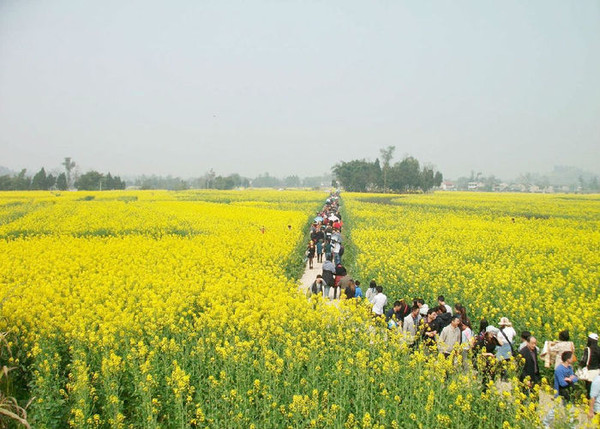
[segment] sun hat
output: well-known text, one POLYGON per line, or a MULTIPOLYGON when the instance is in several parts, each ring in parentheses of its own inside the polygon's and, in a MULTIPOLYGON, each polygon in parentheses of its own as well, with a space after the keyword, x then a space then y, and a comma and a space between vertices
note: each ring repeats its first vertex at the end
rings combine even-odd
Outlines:
POLYGON ((598 341, 599 336, 598 335, 597 333, 589 333, 588 338, 598 341))
POLYGON ((490 332, 495 335, 499 332, 498 328, 495 327, 491 325, 490 325, 486 327, 486 333, 489 332, 490 332))
POLYGON ((499 325, 502 326, 512 326, 512 324, 508 318, 504 317, 503 316, 500 320, 499 325))
POLYGON ((427 315, 429 308, 427 304, 423 304, 423 305, 420 310, 420 314, 424 316, 427 315))

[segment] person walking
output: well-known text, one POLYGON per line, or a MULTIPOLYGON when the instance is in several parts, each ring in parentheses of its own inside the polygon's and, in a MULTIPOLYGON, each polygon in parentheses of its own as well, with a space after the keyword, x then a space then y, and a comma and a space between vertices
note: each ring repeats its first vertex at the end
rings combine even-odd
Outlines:
POLYGON ((323 264, 322 269, 322 277, 325 282, 325 286, 323 292, 324 298, 329 298, 330 288, 334 286, 335 280, 335 266, 332 261, 332 256, 330 255, 323 264))
POLYGON ((574 374, 572 366, 573 360, 573 353, 569 351, 564 351, 561 356, 561 364, 554 370, 554 380, 555 398, 559 396, 563 397, 565 401, 569 401, 572 390, 574 385, 578 380, 577 376, 574 374))
POLYGON ((327 239, 324 244, 323 248, 325 256, 325 259, 327 259, 330 257, 332 257, 332 248, 331 241, 328 239, 327 239))
POLYGON ((497 356, 498 360, 507 360, 511 358, 513 354, 513 342, 517 332, 513 329, 512 324, 508 318, 502 317, 499 323, 499 331, 497 335, 499 346, 497 350, 497 356))
POLYGON ((434 322, 437 316, 437 313, 433 307, 427 311, 425 318, 421 319, 419 328, 421 333, 421 338, 424 346, 424 350, 426 354, 433 354, 436 350, 436 338, 437 332, 435 329, 435 324, 434 322))
POLYGON ((357 280, 355 282, 355 298, 363 298, 363 294, 362 290, 360 286, 360 282, 361 281, 357 280))
POLYGON ((581 362, 582 370, 585 368, 585 376, 586 392, 589 399, 590 397, 591 384, 597 375, 600 375, 600 348, 598 345, 598 334, 594 333, 589 333, 587 340, 587 346, 583 353, 581 362))
POLYGON ((460 318, 457 314, 451 317, 450 324, 443 328, 438 340, 438 348, 441 353, 446 357, 450 356, 454 348, 454 346, 461 343, 462 333, 459 327, 460 322, 460 318))
POLYGON ((534 385, 539 384, 541 380, 539 368, 537 346, 537 342, 536 338, 530 335, 526 346, 520 350, 520 354, 525 362, 519 378, 521 382, 525 382, 530 392, 534 385))
POLYGON ((368 301, 372 304, 373 304, 374 297, 375 297, 377 293, 376 289, 377 285, 375 280, 371 280, 369 286, 369 287, 366 292, 366 297, 368 301))
POLYGON ((315 280, 310 287, 307 292, 307 296, 309 297, 312 295, 322 294, 325 286, 326 284, 324 280, 323 279, 321 274, 318 274, 315 280))
POLYGON ((550 348, 550 356, 554 358, 554 370, 562 363, 561 357, 565 351, 571 351, 575 357, 575 353, 574 344, 570 339, 569 330, 564 330, 559 333, 559 341, 555 342, 550 348))
POLYGON ((498 346, 498 342, 495 333, 498 331, 495 327, 487 325, 480 352, 480 356, 477 360, 477 368, 481 371, 483 391, 487 391, 489 382, 495 379, 498 367, 498 362, 496 356, 496 350, 498 346))
POLYGON ((411 308, 411 313, 405 317, 403 321, 402 332, 404 334, 405 340, 408 345, 412 347, 416 344, 417 334, 417 330, 419 326, 420 317, 419 314, 419 307, 415 305, 411 308))
POLYGON ((376 290, 377 292, 373 299, 373 303, 372 312, 375 316, 382 316, 384 313, 384 308, 387 304, 387 296, 383 292, 383 286, 376 286, 376 290))
POLYGON ((388 324, 388 328, 392 328, 402 324, 403 318, 401 311, 401 304, 398 300, 393 303, 393 307, 386 311, 385 316, 388 324))
POLYGON ((590 392, 588 418, 593 419, 595 415, 600 414, 600 375, 597 375, 591 383, 591 390, 590 392))
POLYGON ((342 296, 345 296, 346 299, 351 299, 355 297, 356 286, 355 283, 354 279, 349 279, 346 286, 340 290, 344 291, 342 296))
POLYGON ((316 244, 317 262, 318 263, 322 263, 323 261, 323 240, 319 238, 316 244))
POLYGON ((315 255, 316 249, 315 244, 313 240, 310 240, 308 245, 307 248, 307 253, 306 253, 308 260, 309 265, 309 269, 313 269, 313 262, 315 255))
POLYGON ((446 312, 450 314, 451 317, 453 315, 451 306, 447 304, 446 305, 445 298, 443 295, 441 295, 437 297, 438 305, 441 305, 445 307, 446 308, 446 312))
POLYGON ((470 320, 463 320, 462 315, 457 313, 460 319, 459 327, 461 331, 461 352, 463 368, 466 372, 468 369, 468 362, 469 352, 473 346, 474 340, 473 333, 470 324, 470 320))

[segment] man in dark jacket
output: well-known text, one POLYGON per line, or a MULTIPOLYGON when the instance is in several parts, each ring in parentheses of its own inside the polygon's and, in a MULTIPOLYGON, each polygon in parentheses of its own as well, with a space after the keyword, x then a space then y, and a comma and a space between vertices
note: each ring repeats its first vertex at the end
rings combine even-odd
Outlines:
POLYGON ((520 350, 520 354, 525 361, 519 380, 524 381, 528 376, 529 378, 528 386, 531 390, 535 384, 539 384, 541 380, 538 362, 537 347, 537 341, 535 337, 531 336, 528 341, 527 346, 520 350))
POLYGON ((336 269, 335 266, 332 261, 332 257, 330 254, 326 259, 326 260, 323 264, 322 269, 323 269, 322 273, 322 277, 328 286, 333 286, 334 284, 335 273, 336 269))
POLYGON ((438 314, 434 322, 435 324, 435 329, 440 334, 444 328, 449 325, 451 320, 452 316, 442 304, 435 309, 438 314))

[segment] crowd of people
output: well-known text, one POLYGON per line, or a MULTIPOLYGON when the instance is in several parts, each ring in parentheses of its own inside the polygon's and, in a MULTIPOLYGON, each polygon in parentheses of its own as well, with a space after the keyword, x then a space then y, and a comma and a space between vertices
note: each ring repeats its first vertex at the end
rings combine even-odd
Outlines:
POLYGON ((311 225, 310 238, 305 255, 310 270, 314 268, 313 259, 322 264, 322 271, 308 289, 307 296, 320 295, 325 299, 360 299, 370 306, 374 318, 384 320, 390 330, 401 330, 403 340, 413 349, 421 347, 427 355, 439 353, 450 359, 460 361, 466 370, 470 362, 482 374, 483 390, 487 389, 489 382, 506 376, 509 363, 520 357, 520 379, 529 391, 541 382, 540 362, 547 368, 553 368, 555 397, 562 397, 565 402, 571 400, 574 386, 584 381, 589 402, 589 416, 600 413, 600 348, 598 344, 598 334, 590 333, 579 363, 580 369, 575 373, 573 365, 576 360, 575 348, 567 330, 560 332, 558 341, 545 341, 541 352, 536 339, 528 330, 521 331, 519 336, 508 317, 501 317, 495 326, 482 318, 475 332, 465 306, 458 302, 450 306, 442 294, 431 307, 421 298, 414 298, 409 305, 405 299, 397 299, 388 309, 388 298, 384 293, 382 286, 371 280, 364 296, 359 281, 350 276, 343 264, 342 216, 339 211, 340 205, 339 193, 332 193, 311 225))

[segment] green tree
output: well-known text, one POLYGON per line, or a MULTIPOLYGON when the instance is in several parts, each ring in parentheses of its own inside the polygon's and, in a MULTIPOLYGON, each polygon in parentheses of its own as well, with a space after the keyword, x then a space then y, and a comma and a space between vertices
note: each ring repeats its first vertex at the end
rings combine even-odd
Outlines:
POLYGON ((102 174, 96 171, 92 170, 82 175, 75 181, 74 186, 79 190, 100 190, 101 182, 104 178, 102 174))
POLYGON ((46 183, 46 188, 44 189, 51 189, 55 186, 56 182, 56 176, 55 178, 52 174, 48 174, 47 176, 46 183))
POLYGON ((268 187, 277 188, 281 186, 282 184, 281 180, 272 176, 271 177, 267 171, 264 175, 260 175, 252 181, 252 187, 268 187))
POLYGON ((22 169, 18 174, 18 175, 13 178, 12 185, 12 190, 29 190, 31 186, 31 178, 26 175, 26 169, 22 169))
POLYGON ((361 160, 354 160, 347 162, 343 162, 336 164, 333 168, 333 172, 337 180, 345 190, 352 192, 365 192, 373 189, 377 187, 376 178, 376 165, 363 159, 361 160))
POLYGON ((429 191, 430 190, 434 187, 435 181, 435 176, 433 168, 428 166, 424 166, 421 172, 421 189, 425 192, 429 191))
POLYGON ((389 180, 388 180, 390 189, 397 192, 404 192, 418 189, 422 189, 422 184, 420 166, 417 159, 409 156, 397 163, 390 169, 389 176, 389 180))
POLYGON ((47 176, 44 168, 42 167, 39 172, 35 174, 31 183, 31 188, 29 189, 36 190, 45 190, 49 189, 47 185, 47 176))
POLYGON ((68 184, 67 180, 66 175, 65 173, 60 173, 62 174, 59 174, 56 180, 56 185, 57 189, 64 191, 68 189, 68 184))
POLYGON ((11 176, 7 174, 8 175, 4 175, 0 176, 0 190, 11 190, 13 187, 13 180, 11 176))
POLYGON ((300 187, 301 185, 301 181, 298 175, 292 175, 287 177, 284 180, 284 185, 287 187, 300 187))

